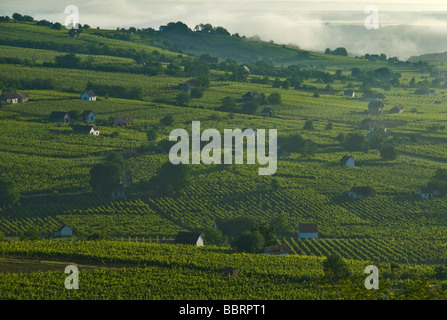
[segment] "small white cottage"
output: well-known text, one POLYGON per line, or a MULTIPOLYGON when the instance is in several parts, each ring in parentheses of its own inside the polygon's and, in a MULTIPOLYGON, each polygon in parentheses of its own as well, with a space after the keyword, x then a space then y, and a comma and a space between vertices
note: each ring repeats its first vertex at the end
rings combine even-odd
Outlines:
POLYGON ((85 91, 81 96, 81 100, 90 101, 96 101, 96 95, 93 91, 89 90, 87 91, 85 91))
POLYGON ((64 224, 53 234, 53 237, 57 238, 58 237, 67 237, 72 236, 72 230, 68 225, 64 224))

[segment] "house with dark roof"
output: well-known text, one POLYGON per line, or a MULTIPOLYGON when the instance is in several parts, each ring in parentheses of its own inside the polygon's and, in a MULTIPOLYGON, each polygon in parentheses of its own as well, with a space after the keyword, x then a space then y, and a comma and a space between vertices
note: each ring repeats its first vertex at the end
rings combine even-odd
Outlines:
POLYGON ((18 103, 18 96, 13 92, 3 92, 0 97, 0 101, 7 102, 5 103, 13 104, 18 103))
POLYGON ((345 155, 340 159, 340 163, 342 167, 346 166, 347 167, 354 167, 355 165, 355 161, 353 157, 351 156, 345 155))
POLYGON ((404 108, 400 105, 395 105, 394 107, 390 109, 390 113, 402 113, 404 112, 404 108))
POLYGON ((289 247, 285 244, 278 244, 280 245, 268 246, 263 249, 264 254, 279 256, 286 256, 290 254, 292 254, 292 252, 289 247))
POLYGON ((23 103, 28 101, 29 97, 26 93, 22 92, 17 92, 15 93, 18 99, 19 104, 20 103, 23 103))
POLYGON ((298 237, 302 239, 305 238, 318 238, 318 231, 317 224, 313 223, 299 223, 298 230, 298 237))
POLYGON ((67 123, 70 121, 70 117, 68 113, 66 112, 53 111, 50 115, 50 120, 56 122, 60 122, 67 123))
POLYGON ((421 198, 426 199, 430 199, 439 196, 440 194, 439 190, 434 189, 429 187, 424 187, 420 189, 418 193, 421 198))
POLYGON ((372 188, 368 186, 361 186, 359 187, 352 187, 348 193, 348 196, 351 198, 355 199, 359 199, 367 197, 373 197, 375 194, 375 190, 372 188))
POLYGON ((84 110, 80 116, 83 122, 90 123, 94 123, 96 120, 96 115, 90 110, 84 110))
POLYGON ((89 91, 85 91, 81 96, 81 100, 90 101, 96 101, 96 94, 91 90, 87 90, 89 91))
POLYGON ((72 236, 73 230, 67 225, 65 224, 60 227, 54 232, 53 237, 57 238, 58 237, 67 237, 72 236))
POLYGON ((114 125, 115 125, 123 127, 127 127, 132 125, 133 123, 133 122, 131 118, 127 116, 119 116, 113 120, 112 123, 114 125))
POLYGON ((204 245, 204 239, 201 233, 197 232, 179 232, 176 237, 175 240, 175 244, 182 244, 193 245, 199 247, 204 245))
POLYGON ((261 94, 255 91, 250 91, 252 92, 247 92, 246 94, 242 96, 241 101, 245 102, 248 101, 260 99, 264 98, 265 97, 261 94))
POLYGON ((179 85, 179 90, 190 93, 196 86, 193 82, 189 81, 187 81, 184 83, 179 85))
POLYGON ((73 126, 73 129, 74 133, 81 134, 85 134, 99 136, 100 132, 98 127, 97 126, 93 124, 88 124, 90 125, 77 125, 73 126))
POLYGON ((383 112, 385 107, 384 104, 383 100, 379 99, 371 101, 370 101, 368 105, 368 113, 372 114, 373 115, 381 115, 383 112))
POLYGON ((352 90, 345 90, 344 93, 344 97, 350 97, 354 98, 355 96, 355 92, 352 90))

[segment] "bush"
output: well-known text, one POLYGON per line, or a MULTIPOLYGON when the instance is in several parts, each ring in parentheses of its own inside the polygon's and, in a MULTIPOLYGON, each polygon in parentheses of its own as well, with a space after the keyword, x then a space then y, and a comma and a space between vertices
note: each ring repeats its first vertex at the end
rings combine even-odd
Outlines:
POLYGON ((259 252, 264 246, 264 241, 263 237, 260 233, 259 231, 244 231, 239 237, 236 241, 234 246, 236 250, 240 252, 255 253, 259 252))
POLYGON ((348 278, 349 277, 351 273, 345 261, 337 254, 333 254, 333 255, 328 256, 324 262, 323 263, 323 267, 324 273, 327 278, 331 280, 335 280, 335 281, 348 278))

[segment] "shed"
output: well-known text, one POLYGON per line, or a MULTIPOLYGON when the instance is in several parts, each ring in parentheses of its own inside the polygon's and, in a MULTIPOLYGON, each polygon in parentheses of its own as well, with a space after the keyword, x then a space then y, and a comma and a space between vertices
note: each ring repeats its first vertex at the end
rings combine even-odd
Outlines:
POLYGON ((368 186, 361 186, 359 187, 352 187, 348 193, 348 196, 351 198, 356 199, 360 199, 366 197, 371 197, 375 195, 375 190, 372 188, 368 186))
POLYGON ((65 237, 72 236, 72 233, 73 231, 68 225, 64 224, 58 229, 54 232, 53 237, 65 237))
POLYGON ((178 244, 184 244, 193 245, 199 247, 204 245, 204 239, 201 233, 197 232, 179 232, 176 237, 175 239, 175 243, 178 244))
POLYGON ((370 114, 377 115, 381 115, 383 112, 384 108, 384 104, 383 100, 379 99, 371 101, 370 101, 368 105, 368 111, 370 114))
POLYGON ((353 97, 354 99, 355 95, 355 92, 352 90, 345 90, 344 93, 344 97, 353 97))
POLYGON ((237 268, 230 267, 226 267, 219 270, 219 271, 221 274, 228 275, 234 278, 236 278, 238 277, 238 273, 239 269, 237 268))
POLYGON ((355 161, 353 157, 351 156, 345 155, 340 159, 340 163, 342 167, 345 166, 350 167, 354 167, 355 165, 355 161))
POLYGON ((132 125, 133 123, 132 119, 130 117, 126 116, 119 116, 113 120, 112 123, 113 125, 117 125, 123 127, 127 127, 132 125))
POLYGON ((285 244, 278 244, 280 245, 268 246, 263 249, 264 253, 270 255, 283 256, 287 256, 290 254, 292 254, 292 252, 289 247, 285 244))
POLYGON ((84 92, 81 96, 81 100, 90 101, 96 101, 96 95, 92 90, 88 90, 84 92))
POLYGON ((87 134, 92 135, 99 136, 99 129, 96 125, 92 124, 88 125, 79 125, 73 126, 73 129, 75 133, 82 134, 87 134))
POLYGON ((94 123, 96 120, 96 115, 90 110, 84 110, 81 115, 81 118, 84 122, 89 123, 94 123))
POLYGON ((50 119, 51 121, 67 123, 70 121, 70 117, 68 113, 66 112, 53 111, 50 115, 50 119))
POLYGON ((242 96, 241 100, 244 101, 249 101, 258 99, 262 99, 263 97, 264 96, 256 91, 250 91, 252 92, 247 92, 246 94, 242 96))
POLYGON ((3 101, 12 104, 18 103, 18 96, 13 92, 3 92, 0 97, 0 101, 3 101))
POLYGON ((440 195, 440 193, 439 191, 429 187, 424 187, 419 190, 419 196, 424 199, 430 199, 440 195))
POLYGON ((404 112, 404 108, 400 105, 395 105, 394 107, 390 109, 390 112, 393 113, 402 113, 404 112))
POLYGON ((298 237, 302 239, 305 238, 318 238, 318 231, 317 224, 313 223, 300 223, 298 227, 298 237))
POLYGON ((19 104, 20 103, 23 103, 28 101, 29 97, 26 93, 22 92, 17 92, 15 93, 18 99, 19 104))

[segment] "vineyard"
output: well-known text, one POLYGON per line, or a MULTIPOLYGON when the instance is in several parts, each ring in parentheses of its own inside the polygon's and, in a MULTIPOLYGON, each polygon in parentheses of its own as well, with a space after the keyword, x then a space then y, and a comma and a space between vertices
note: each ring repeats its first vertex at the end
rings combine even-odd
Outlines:
MULTIPOLYGON (((285 257, 239 254, 223 249, 211 247, 198 249, 194 247, 105 241, 99 242, 14 242, 0 245, 0 254, 10 256, 48 259, 80 264, 80 290, 65 290, 63 285, 65 274, 57 271, 23 274, 0 274, 3 289, 0 294, 0 299, 179 299, 270 299, 274 300, 313 299, 405 299, 411 296, 411 287, 417 285, 417 281, 408 282, 407 277, 426 278, 425 284, 435 283, 442 288, 447 285, 444 281, 433 280, 433 268, 426 266, 402 265, 392 270, 389 264, 380 264, 383 290, 377 291, 363 289, 363 268, 370 262, 348 260, 349 266, 353 273, 353 278, 340 286, 317 285, 323 276, 322 258, 293 256, 285 257), (239 277, 232 278, 218 271, 227 266, 233 266, 239 268, 239 277), (83 269, 82 263, 91 265, 95 264, 117 266, 125 264, 127 268, 111 268, 83 269), (20 291, 15 290, 20 285, 20 291)), ((446 292, 443 288, 439 293, 428 293, 417 298, 434 299, 441 298, 446 292)))
POLYGON ((200 54, 215 53, 219 45, 211 35, 196 35, 197 46, 185 46, 182 54, 172 48, 176 37, 152 31, 144 35, 120 32, 113 30, 87 29, 83 37, 70 38, 65 31, 23 23, 0 22, 0 91, 25 91, 29 96, 29 102, 0 105, 0 178, 10 180, 19 195, 18 203, 0 206, 0 241, 0 267, 3 259, 34 261, 71 262, 89 267, 82 271, 82 289, 75 292, 63 289, 64 272, 53 271, 16 273, 0 272, 0 299, 379 299, 423 298, 413 292, 426 292, 428 285, 435 284, 441 289, 439 293, 427 293, 426 298, 445 298, 446 281, 437 278, 435 267, 447 263, 447 202, 445 197, 422 199, 417 192, 429 184, 439 169, 447 169, 446 96, 441 83, 434 90, 435 95, 417 95, 409 83, 413 77, 420 81, 428 77, 423 68, 396 63, 314 53, 275 44, 223 36, 222 41, 236 48, 235 61, 222 59, 216 66, 200 61, 200 54), (169 160, 167 145, 171 130, 184 129, 191 134, 191 121, 200 121, 201 129, 276 129, 282 150, 284 138, 300 136, 304 144, 313 141, 314 152, 280 152, 275 176, 259 176, 258 165, 191 165, 187 183, 173 186, 174 192, 161 192, 160 171, 169 160), (248 218, 267 225, 282 217, 289 231, 277 236, 277 242, 286 244, 293 253, 286 258, 236 252, 232 240, 219 247, 207 243, 201 248, 170 244, 180 231, 219 232, 211 229, 217 219, 248 218), (387 67, 401 76, 402 85, 373 89, 384 95, 385 111, 381 116, 369 115, 361 78, 352 76, 353 66, 370 70, 387 67), (92 167, 105 162, 109 155, 121 155, 126 197, 117 201, 106 192, 95 191, 92 167), (74 126, 82 123, 80 118, 64 123, 50 121, 50 114, 55 111, 81 114, 86 109, 95 113, 100 136, 74 134, 74 126), (325 283, 322 261, 336 253, 346 260, 354 276, 338 287, 325 283), (264 74, 256 72, 239 79, 229 65, 247 64, 259 71, 266 61, 238 61, 252 56, 272 58, 279 64, 264 74), (363 290, 364 267, 371 263, 380 265, 384 289, 377 292, 363 290), (178 103, 179 85, 200 78, 210 83, 197 96, 187 92, 188 102, 178 103), (318 239, 300 239, 297 232, 299 223, 318 224, 318 239), (111 90, 92 101, 83 101, 79 98, 88 85, 111 90), (375 192, 374 198, 350 199, 348 191, 359 186, 370 186, 375 192), (242 97, 253 90, 266 96, 250 113, 242 97), (73 52, 81 61, 77 67, 56 65, 57 58, 73 52), (383 141, 368 137, 368 122, 384 128, 383 141), (74 237, 55 240, 54 234, 64 223, 74 230, 74 237), (138 59, 146 55, 163 70, 152 75, 138 59), (362 138, 363 147, 349 148, 344 143, 350 134, 362 138), (111 122, 118 116, 130 117, 134 123, 128 127, 113 126, 111 122), (239 267, 238 279, 222 275, 219 270, 227 266, 239 267), (383 156, 383 145, 393 145, 398 156, 389 159, 383 156), (348 155, 355 159, 355 167, 342 167, 339 160, 348 155), (30 230, 36 230, 40 240, 18 241, 30 230), (359 94, 354 99, 342 95, 347 87, 359 94), (390 113, 394 105, 403 105, 405 113, 390 113), (231 112, 221 111, 225 101, 234 103, 231 112), (325 84, 317 78, 318 72, 332 81, 325 84), (300 83, 296 86, 283 84, 293 78, 300 83), (281 98, 279 102, 268 100, 274 93, 281 98), (272 110, 272 116, 262 115, 265 107, 272 110), (115 95, 118 90, 127 91, 127 96, 115 95), (178 75, 170 74, 167 70, 177 70, 178 75), (211 51, 201 53, 203 45, 211 51))

